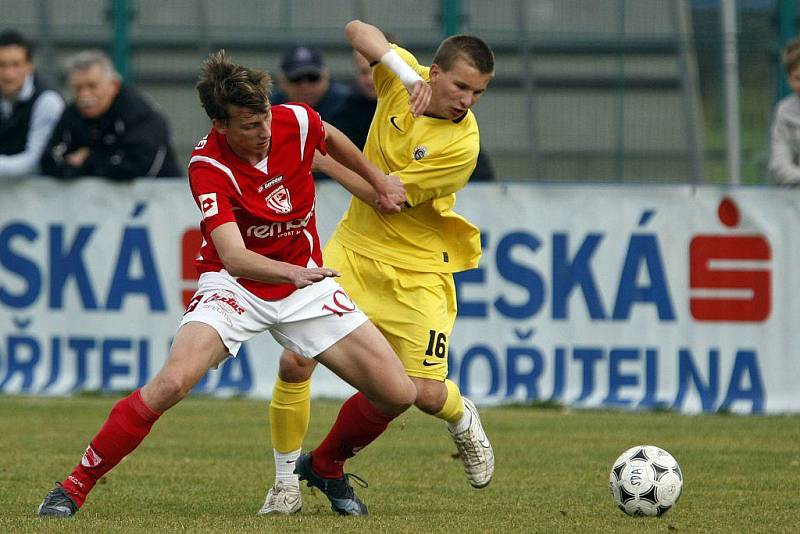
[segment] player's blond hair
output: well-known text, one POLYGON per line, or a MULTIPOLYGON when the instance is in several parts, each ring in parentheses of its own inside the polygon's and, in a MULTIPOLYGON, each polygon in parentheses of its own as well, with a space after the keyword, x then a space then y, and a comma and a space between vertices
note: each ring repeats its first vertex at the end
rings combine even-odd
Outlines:
POLYGON ((458 59, 462 59, 478 70, 482 74, 494 74, 494 56, 490 47, 481 39, 475 36, 467 35, 455 35, 446 39, 441 43, 434 56, 433 63, 438 65, 442 70, 446 72, 451 70, 458 59))
POLYGON ((783 54, 783 61, 784 67, 787 73, 791 73, 800 63, 800 38, 795 38, 788 43, 784 49, 783 54))
POLYGON ((230 117, 229 105, 233 105, 243 107, 257 113, 266 113, 270 107, 269 97, 271 93, 272 81, 270 75, 266 72, 247 68, 230 61, 223 49, 215 53, 210 54, 202 66, 200 76, 196 86, 201 103, 207 114, 211 119, 227 122, 230 117))

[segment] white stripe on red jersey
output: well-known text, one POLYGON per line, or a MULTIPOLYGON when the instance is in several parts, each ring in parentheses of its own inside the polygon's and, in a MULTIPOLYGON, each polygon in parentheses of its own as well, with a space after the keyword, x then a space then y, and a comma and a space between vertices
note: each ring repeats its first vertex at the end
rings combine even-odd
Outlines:
POLYGON ((205 156, 198 155, 196 156, 192 156, 190 160, 190 164, 197 162, 204 162, 209 163, 223 171, 229 178, 239 194, 241 195, 241 190, 230 168, 216 160, 212 158, 205 156))
POLYGON ((286 107, 290 108, 294 113, 297 119, 300 129, 300 158, 303 159, 304 152, 309 128, 309 122, 308 111, 302 106, 287 104, 286 107))

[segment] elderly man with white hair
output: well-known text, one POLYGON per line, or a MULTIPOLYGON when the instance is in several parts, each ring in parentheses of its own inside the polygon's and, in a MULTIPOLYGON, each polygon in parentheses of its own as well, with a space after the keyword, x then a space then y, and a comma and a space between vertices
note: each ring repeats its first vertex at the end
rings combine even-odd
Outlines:
POLYGON ((44 152, 41 163, 43 174, 64 178, 83 176, 96 176, 118 181, 142 177, 175 177, 183 174, 176 165, 168 124, 164 116, 154 108, 153 104, 131 87, 123 83, 107 55, 100 51, 89 50, 77 54, 67 60, 67 68, 73 100, 64 112, 44 152))

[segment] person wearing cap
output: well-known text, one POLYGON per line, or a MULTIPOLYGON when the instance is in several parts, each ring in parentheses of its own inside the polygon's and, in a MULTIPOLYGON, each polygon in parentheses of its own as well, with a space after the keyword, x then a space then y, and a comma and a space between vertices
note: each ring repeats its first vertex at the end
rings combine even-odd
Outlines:
POLYGON ((279 91, 276 91, 270 99, 273 105, 282 104, 288 102, 298 102, 307 104, 320 114, 323 120, 328 121, 342 105, 350 93, 350 87, 340 82, 332 80, 328 69, 319 50, 308 46, 300 45, 289 49, 284 55, 280 63, 281 72, 278 77, 278 83, 279 91))

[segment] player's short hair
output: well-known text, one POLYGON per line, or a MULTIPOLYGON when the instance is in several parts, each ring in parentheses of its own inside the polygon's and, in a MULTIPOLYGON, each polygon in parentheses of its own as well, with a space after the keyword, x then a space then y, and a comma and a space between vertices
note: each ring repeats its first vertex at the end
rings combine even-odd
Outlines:
POLYGON ((107 77, 114 79, 120 79, 120 76, 108 55, 101 50, 91 49, 79 52, 67 58, 65 62, 66 71, 71 74, 75 72, 87 70, 95 66, 99 67, 107 77))
POLYGON ((800 63, 800 38, 795 38, 788 43, 784 49, 783 54, 783 61, 784 67, 787 73, 791 73, 800 63))
POLYGON ((248 68, 231 62, 223 50, 210 54, 202 66, 200 76, 196 86, 201 103, 207 114, 211 119, 227 122, 230 117, 228 106, 233 105, 243 107, 257 113, 266 113, 270 107, 269 97, 271 93, 272 81, 270 75, 263 71, 248 68))
POLYGON ((33 45, 23 34, 15 30, 4 30, 0 35, 0 47, 17 46, 23 48, 26 54, 26 59, 30 62, 33 56, 33 45))
POLYGON ((493 74, 494 70, 494 56, 490 47, 481 39, 477 37, 469 35, 454 35, 444 40, 440 45, 434 57, 433 62, 438 65, 446 72, 452 69, 458 59, 463 59, 478 70, 482 74, 493 74))

